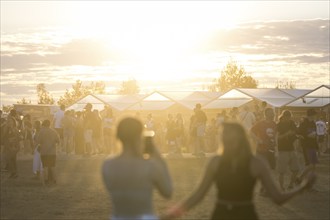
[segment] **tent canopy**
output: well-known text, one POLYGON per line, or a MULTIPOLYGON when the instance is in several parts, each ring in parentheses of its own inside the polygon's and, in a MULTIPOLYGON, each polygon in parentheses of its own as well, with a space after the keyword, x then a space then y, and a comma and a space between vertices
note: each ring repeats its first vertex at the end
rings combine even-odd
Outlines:
POLYGON ((190 110, 194 109, 197 103, 199 103, 203 106, 208 103, 215 98, 217 98, 221 93, 216 92, 196 91, 162 91, 160 93, 167 97, 168 97, 176 102, 181 105, 190 110))
POLYGON ((148 111, 166 110, 167 109, 176 103, 172 100, 166 97, 158 92, 154 92, 149 95, 148 95, 138 102, 129 107, 127 110, 148 111))
POLYGON ((100 110, 104 109, 105 102, 98 98, 94 95, 90 94, 92 95, 88 95, 79 100, 74 104, 66 108, 69 110, 74 109, 72 110, 78 111, 82 111, 86 105, 87 103, 91 103, 93 105, 93 109, 96 109, 100 111, 100 110))
POLYGON ((311 90, 289 89, 285 89, 259 88, 254 89, 250 88, 236 88, 238 89, 233 89, 224 94, 208 104, 203 108, 209 109, 222 108, 226 108, 239 107, 255 99, 261 101, 265 101, 270 105, 276 107, 282 107, 296 99, 296 98, 305 94, 311 90))
POLYGON ((330 87, 325 85, 323 85, 313 90, 296 99, 287 105, 287 106, 292 107, 324 107, 330 104, 330 87))
POLYGON ((107 104, 113 108, 114 108, 120 111, 124 111, 125 110, 129 107, 140 101, 142 98, 146 96, 147 95, 136 94, 138 95, 94 95, 101 100, 102 100, 107 104))

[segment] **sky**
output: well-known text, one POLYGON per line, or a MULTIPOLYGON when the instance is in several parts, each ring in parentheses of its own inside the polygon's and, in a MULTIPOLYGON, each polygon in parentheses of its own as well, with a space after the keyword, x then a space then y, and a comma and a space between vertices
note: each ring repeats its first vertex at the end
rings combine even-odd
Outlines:
POLYGON ((79 79, 88 84, 93 81, 105 81, 108 93, 115 93, 119 88, 123 80, 136 79, 143 93, 157 90, 203 90, 216 78, 229 60, 234 60, 245 69, 247 73, 257 80, 260 88, 270 88, 275 86, 277 81, 293 82, 297 88, 312 89, 324 84, 329 84, 330 65, 329 56, 329 1, 174 1, 18 1, 1 1, 1 106, 15 103, 23 98, 36 102, 36 85, 43 82, 56 100, 79 79))

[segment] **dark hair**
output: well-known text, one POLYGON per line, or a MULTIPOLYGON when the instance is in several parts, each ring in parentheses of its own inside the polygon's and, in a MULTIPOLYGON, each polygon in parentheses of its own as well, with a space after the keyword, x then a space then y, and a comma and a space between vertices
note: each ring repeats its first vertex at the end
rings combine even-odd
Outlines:
POLYGON ((232 121, 230 122, 224 122, 223 125, 223 131, 222 140, 224 149, 223 151, 223 155, 224 161, 235 161, 236 166, 232 168, 235 170, 238 167, 243 164, 243 165, 247 163, 246 162, 250 158, 252 154, 251 145, 247 134, 245 129, 244 128, 239 122, 232 121))
POLYGON ((137 119, 132 117, 128 117, 123 119, 119 122, 117 129, 117 138, 123 143, 133 143, 137 138, 141 136, 143 129, 143 125, 140 120, 137 119))
POLYGON ((11 109, 10 111, 10 115, 14 117, 17 115, 17 111, 15 109, 11 109))
POLYGON ((34 126, 37 131, 39 131, 41 127, 41 122, 38 120, 37 119, 34 123, 34 126))
POLYGON ((264 115, 266 118, 269 113, 273 113, 274 115, 274 110, 271 108, 266 108, 264 111, 264 115))
POLYGON ((47 119, 43 121, 42 124, 43 127, 50 127, 50 120, 47 119))
POLYGON ((292 115, 290 111, 288 110, 284 110, 281 114, 279 118, 280 121, 284 119, 285 118, 291 117, 292 115))

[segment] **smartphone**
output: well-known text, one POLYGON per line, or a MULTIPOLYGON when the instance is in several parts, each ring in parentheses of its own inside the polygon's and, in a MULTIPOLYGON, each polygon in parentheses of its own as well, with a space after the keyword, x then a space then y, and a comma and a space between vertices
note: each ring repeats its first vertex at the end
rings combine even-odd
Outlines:
POLYGON ((153 138, 155 133, 153 132, 155 131, 145 131, 144 134, 145 142, 145 146, 144 153, 147 154, 151 155, 153 153, 154 149, 155 145, 154 147, 153 138))

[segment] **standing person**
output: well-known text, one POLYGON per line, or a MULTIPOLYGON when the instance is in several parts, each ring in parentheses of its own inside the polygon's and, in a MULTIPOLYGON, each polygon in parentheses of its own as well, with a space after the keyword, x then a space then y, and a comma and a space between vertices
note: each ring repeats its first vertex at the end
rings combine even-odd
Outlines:
POLYGON ((302 176, 303 176, 310 170, 314 171, 315 167, 318 162, 317 154, 318 148, 316 129, 315 118, 316 120, 317 112, 313 109, 308 109, 307 112, 307 116, 300 125, 298 130, 298 134, 301 135, 301 143, 303 150, 305 161, 305 168, 303 172, 300 177, 296 178, 300 181, 302 176))
POLYGON ((285 190, 284 181, 284 176, 287 168, 289 167, 291 172, 291 176, 289 186, 288 184, 288 189, 292 189, 296 179, 299 169, 299 164, 297 155, 295 151, 294 144, 295 140, 297 139, 296 135, 297 129, 295 123, 292 119, 292 115, 290 111, 284 110, 281 115, 278 122, 277 127, 278 134, 277 137, 278 149, 277 166, 277 170, 279 173, 279 183, 282 190, 285 190))
POLYGON ((63 141, 63 133, 62 120, 64 116, 65 112, 65 105, 61 104, 63 105, 60 105, 60 109, 54 114, 53 121, 53 126, 56 131, 58 134, 60 138, 59 150, 65 151, 64 150, 62 145, 63 141))
POLYGON ((154 129, 154 122, 153 117, 151 113, 150 112, 147 116, 147 119, 145 123, 145 127, 147 130, 154 131, 155 127, 154 129))
POLYGON ((26 114, 23 118, 22 122, 22 126, 21 127, 23 139, 24 153, 28 153, 29 152, 33 154, 33 142, 32 133, 33 127, 31 117, 29 114, 26 114))
POLYGON ((40 151, 41 159, 43 167, 43 174, 41 175, 43 184, 56 184, 56 174, 55 170, 56 162, 56 145, 60 144, 60 139, 58 133, 54 130, 50 128, 50 121, 45 119, 42 123, 42 127, 36 140, 38 142, 36 143, 40 145, 40 151))
POLYGON ((82 117, 82 113, 81 111, 77 111, 76 113, 75 126, 75 134, 74 139, 75 145, 74 143, 75 149, 75 153, 79 155, 80 155, 84 154, 85 150, 84 130, 84 121, 82 117))
POLYGON ((198 103, 195 107, 195 111, 197 132, 197 156, 205 156, 205 135, 207 118, 205 113, 202 109, 201 106, 202 105, 198 103))
POLYGON ((33 149, 34 154, 33 159, 33 165, 32 167, 33 173, 35 176, 35 177, 39 178, 43 168, 42 165, 40 153, 40 146, 37 142, 37 139, 39 135, 41 128, 41 122, 38 120, 37 119, 34 123, 33 139, 34 147, 34 151, 33 149))
POLYGON ((84 119, 84 133, 85 149, 85 153, 86 155, 90 155, 92 153, 93 149, 93 138, 92 140, 93 134, 93 128, 94 114, 92 113, 92 109, 93 107, 91 103, 87 103, 84 109, 85 109, 84 114, 83 121, 84 119))
POLYGON ((216 128, 216 135, 215 139, 216 143, 216 148, 218 148, 221 141, 220 138, 221 131, 222 125, 224 122, 228 120, 228 116, 226 114, 226 110, 223 110, 219 113, 217 113, 216 120, 216 126, 215 124, 216 128))
POLYGON ((114 134, 113 136, 114 130, 115 117, 113 116, 113 112, 111 108, 109 107, 105 110, 103 119, 103 126, 104 144, 104 149, 106 154, 111 154, 115 153, 114 138, 114 134))
POLYGON ((181 113, 177 113, 175 121, 176 140, 176 148, 179 155, 180 156, 182 156, 182 150, 184 142, 184 121, 181 113))
POLYGON ((9 114, 7 118, 6 124, 3 128, 1 135, 3 139, 4 148, 4 152, 8 168, 10 174, 9 178, 16 178, 18 177, 17 172, 17 154, 20 148, 20 144, 19 143, 21 139, 16 120, 17 114, 16 110, 12 109, 9 114))
MULTIPOLYGON (((197 132, 196 117, 194 113, 190 118, 189 129, 189 134, 190 140, 189 140, 191 152, 193 156, 197 156, 197 132)), ((194 111, 195 113, 195 108, 194 111)))
POLYGON ((329 150, 328 149, 326 142, 326 137, 327 131, 326 124, 321 115, 316 122, 316 132, 317 136, 318 148, 320 153, 325 153, 329 150))
POLYGON ((94 119, 92 122, 93 131, 92 136, 92 142, 93 150, 94 154, 99 154, 103 152, 102 145, 103 127, 102 123, 102 119, 98 110, 96 109, 93 110, 93 115, 94 119))
POLYGON ((166 135, 167 145, 169 149, 169 156, 172 156, 177 154, 178 153, 177 150, 176 136, 176 132, 175 127, 176 129, 176 124, 172 114, 168 114, 168 119, 166 123, 166 135))
POLYGON ((245 105, 240 113, 239 112, 238 118, 243 124, 248 131, 250 130, 252 126, 256 123, 256 119, 255 115, 251 112, 250 111, 248 106, 246 105, 245 105))
POLYGON ((68 154, 73 153, 74 145, 74 134, 75 128, 74 130, 75 125, 75 121, 74 116, 73 116, 71 111, 70 110, 66 110, 63 117, 61 127, 62 125, 63 133, 63 148, 67 155, 68 154))
POLYGON ((271 172, 267 163, 260 157, 253 155, 249 141, 244 127, 236 122, 225 122, 223 127, 222 142, 224 147, 222 155, 213 156, 210 161, 205 170, 204 175, 197 189, 186 199, 166 212, 162 219, 170 219, 180 216, 200 202, 214 183, 217 188, 217 198, 214 210, 213 209, 211 220, 225 219, 240 220, 257 220, 258 218, 253 200, 253 195, 254 189, 258 180, 262 183, 275 203, 282 204, 300 193, 305 189, 313 184, 315 180, 315 176, 311 173, 302 184, 293 190, 288 192, 282 192, 277 186, 271 175, 271 172))
POLYGON ((142 138, 143 125, 137 118, 128 117, 120 121, 117 128, 117 137, 122 144, 122 153, 118 156, 107 160, 103 163, 102 170, 102 175, 106 188, 109 192, 112 206, 111 220, 122 220, 131 219, 142 220, 146 219, 151 220, 156 220, 157 218, 153 209, 152 199, 153 189, 158 190, 163 197, 170 198, 173 190, 170 175, 166 163, 154 145, 151 139, 146 140, 142 138), (143 152, 147 152, 150 156, 148 160, 143 157, 143 152))
POLYGON ((276 134, 276 128, 277 126, 274 120, 275 114, 273 109, 271 108, 266 108, 264 112, 265 119, 256 123, 251 129, 251 134, 253 138, 256 142, 257 144, 257 148, 256 150, 257 154, 265 158, 268 162, 271 168, 274 169, 276 164, 275 159, 276 134))
POLYGON ((237 107, 234 107, 230 110, 229 117, 231 120, 238 120, 238 117, 239 111, 237 107))
POLYGON ((0 126, 1 124, 0 131, 0 139, 1 155, 1 160, 0 158, 1 164, 1 171, 7 171, 8 166, 7 162, 7 158, 5 152, 4 145, 4 141, 5 139, 4 134, 6 123, 6 117, 5 119, 2 115, 2 110, 0 110, 0 126))

